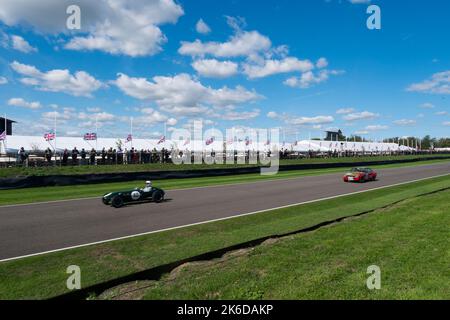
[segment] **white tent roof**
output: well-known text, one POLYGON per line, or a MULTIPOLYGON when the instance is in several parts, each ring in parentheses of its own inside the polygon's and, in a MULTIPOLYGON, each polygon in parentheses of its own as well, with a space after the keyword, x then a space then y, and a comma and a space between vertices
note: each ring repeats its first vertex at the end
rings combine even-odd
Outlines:
MULTIPOLYGON (((215 141, 211 144, 207 146, 204 141, 191 141, 185 145, 184 141, 177 141, 173 142, 168 140, 162 143, 158 144, 159 139, 133 139, 132 143, 126 143, 125 139, 105 138, 100 138, 96 141, 86 141, 81 137, 57 137, 56 142, 57 151, 66 149, 71 150, 75 147, 79 150, 83 149, 90 150, 97 147, 98 150, 111 148, 118 149, 118 144, 121 143, 122 150, 134 148, 138 150, 151 150, 155 148, 160 151, 163 148, 169 149, 174 148, 181 150, 194 150, 198 151, 205 150, 212 150, 219 151, 223 149, 224 141, 215 141)), ((286 149, 298 152, 309 152, 307 151, 320 152, 336 151, 371 152, 408 151, 416 150, 413 148, 399 145, 394 143, 365 142, 345 142, 309 140, 303 140, 295 144, 279 144, 266 145, 262 142, 253 142, 248 145, 243 141, 237 141, 227 145, 227 148, 233 148, 238 151, 253 150, 286 149)), ((55 141, 51 141, 47 142, 42 136, 8 136, 6 142, 7 147, 9 151, 15 151, 23 147, 27 150, 44 150, 49 147, 52 149, 55 147, 55 141)), ((4 152, 3 143, 2 145, 2 152, 4 152)))

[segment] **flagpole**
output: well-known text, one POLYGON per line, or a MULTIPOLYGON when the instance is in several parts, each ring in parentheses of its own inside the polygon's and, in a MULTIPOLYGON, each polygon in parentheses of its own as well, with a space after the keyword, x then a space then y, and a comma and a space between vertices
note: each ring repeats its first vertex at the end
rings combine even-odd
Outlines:
POLYGON ((56 165, 57 158, 56 156, 57 140, 56 121, 57 123, 57 113, 55 110, 54 126, 54 145, 55 161, 55 167, 56 165))
POLYGON ((133 117, 131 117, 130 120, 130 126, 131 142, 131 148, 133 148, 133 117))
POLYGON ((166 127, 166 122, 164 122, 164 147, 166 147, 166 138, 167 140, 166 133, 166 129, 167 125, 166 127))
POLYGON ((96 138, 96 153, 98 149, 98 114, 96 114, 95 130, 96 138))
POLYGON ((3 141, 4 148, 5 150, 5 154, 7 154, 7 132, 8 134, 7 129, 7 123, 6 112, 4 116, 5 124, 5 137, 3 141))

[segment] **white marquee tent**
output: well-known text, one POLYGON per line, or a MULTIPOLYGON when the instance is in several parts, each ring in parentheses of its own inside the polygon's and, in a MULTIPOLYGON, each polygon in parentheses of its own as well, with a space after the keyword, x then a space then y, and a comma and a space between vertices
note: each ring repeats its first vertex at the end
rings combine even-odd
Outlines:
POLYGON ((50 147, 53 151, 56 142, 56 150, 61 151, 65 149, 72 150, 75 146, 79 150, 83 149, 90 150, 93 148, 97 150, 113 148, 118 150, 120 144, 122 150, 134 148, 138 150, 151 150, 155 148, 160 151, 162 148, 171 149, 201 151, 222 150, 225 143, 227 149, 233 148, 238 151, 253 150, 285 149, 297 152, 306 152, 310 151, 317 152, 343 152, 347 151, 354 152, 384 152, 412 151, 416 149, 394 143, 366 142, 346 142, 311 140, 303 140, 296 143, 288 144, 273 144, 270 146, 265 143, 257 142, 246 143, 245 141, 236 141, 232 143, 226 143, 223 141, 214 141, 208 145, 203 141, 173 141, 167 140, 159 144, 159 139, 135 139, 131 142, 126 142, 126 139, 104 138, 100 138, 96 141, 86 141, 81 137, 57 137, 56 141, 46 141, 42 136, 8 136, 6 142, 1 144, 1 152, 5 153, 5 144, 8 152, 16 152, 23 146, 27 151, 38 150, 44 150, 50 147))

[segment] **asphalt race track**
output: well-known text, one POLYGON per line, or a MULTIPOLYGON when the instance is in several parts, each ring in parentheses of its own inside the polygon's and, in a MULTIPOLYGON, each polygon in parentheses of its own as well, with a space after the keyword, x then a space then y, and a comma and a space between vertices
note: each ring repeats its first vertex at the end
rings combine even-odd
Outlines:
POLYGON ((349 184, 342 181, 343 174, 331 174, 282 180, 254 182, 252 183, 168 191, 166 197, 171 200, 159 204, 147 203, 116 209, 103 205, 101 199, 75 200, 48 203, 0 207, 0 260, 33 254, 122 237, 229 217, 252 212, 371 189, 450 173, 450 162, 441 164, 378 170, 379 181, 360 184, 349 184))

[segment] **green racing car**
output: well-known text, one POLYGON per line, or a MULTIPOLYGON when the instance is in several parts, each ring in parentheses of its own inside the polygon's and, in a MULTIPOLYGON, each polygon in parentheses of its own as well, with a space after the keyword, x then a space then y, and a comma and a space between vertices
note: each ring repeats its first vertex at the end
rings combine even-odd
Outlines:
POLYGON ((105 205, 110 205, 116 208, 120 208, 130 203, 156 202, 157 203, 164 201, 165 191, 161 189, 152 186, 151 182, 147 180, 145 188, 136 188, 132 190, 124 191, 120 191, 108 193, 103 196, 102 200, 105 205))

